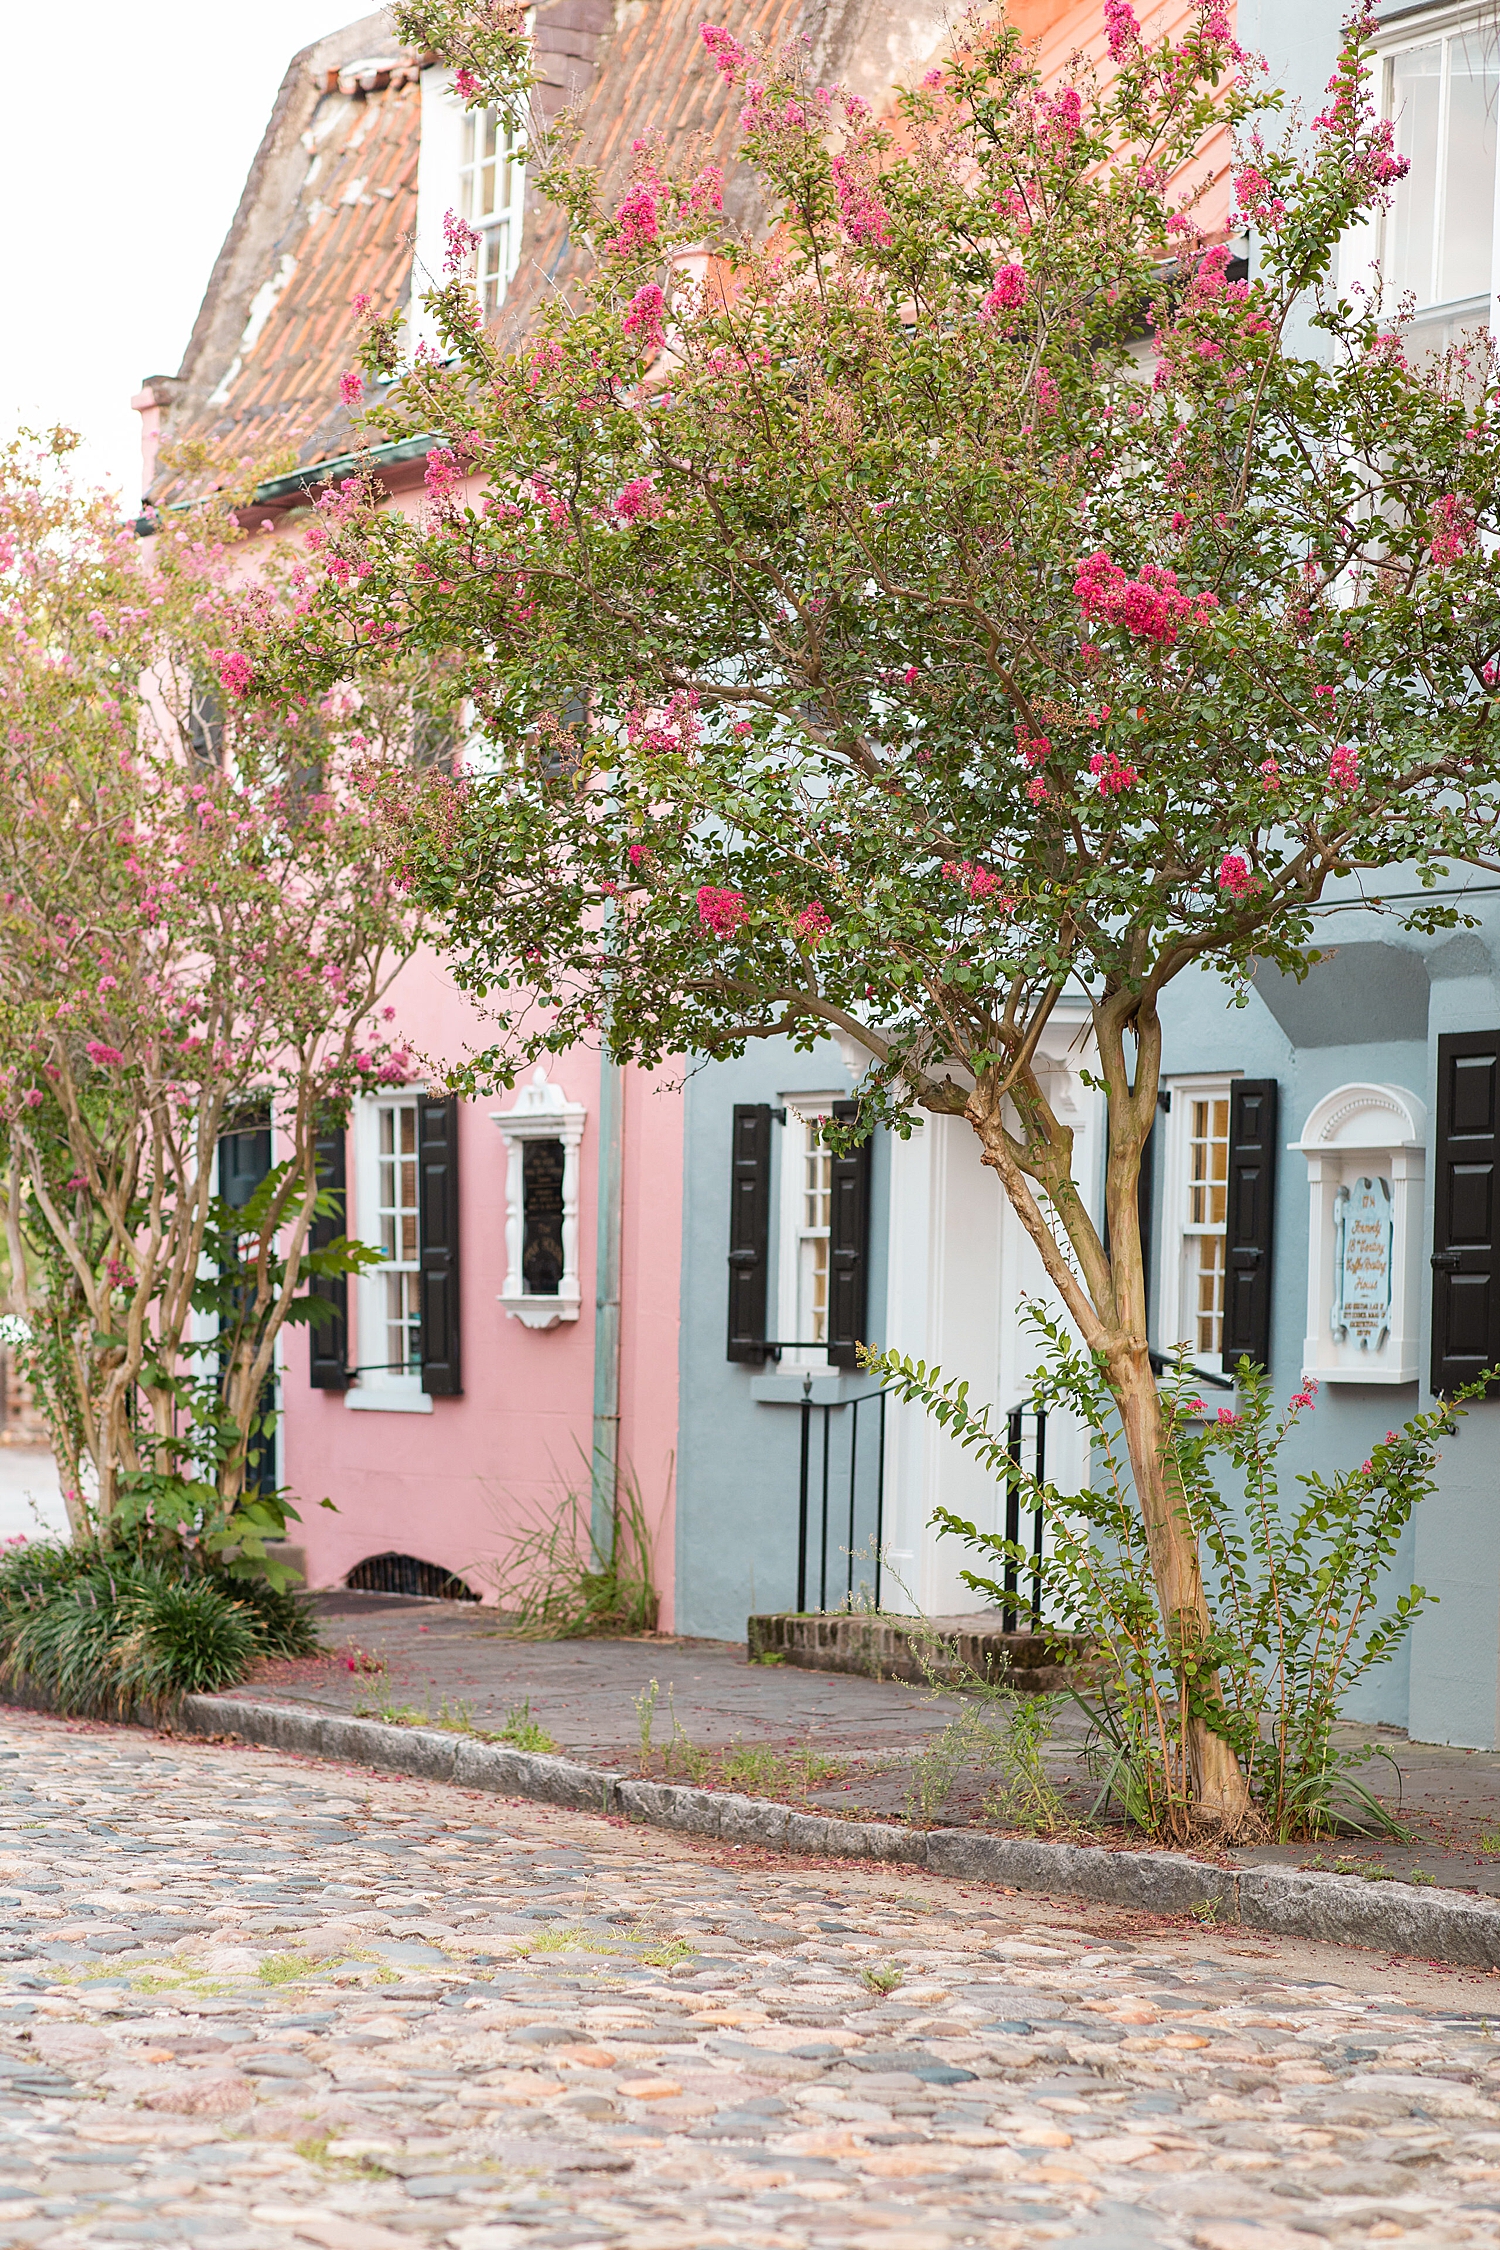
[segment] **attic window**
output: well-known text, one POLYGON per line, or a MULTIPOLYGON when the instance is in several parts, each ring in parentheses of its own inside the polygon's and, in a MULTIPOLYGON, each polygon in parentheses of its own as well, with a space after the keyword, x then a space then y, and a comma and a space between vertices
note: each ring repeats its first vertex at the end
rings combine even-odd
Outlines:
POLYGON ((480 237, 477 265, 477 285, 484 319, 489 322, 498 310, 519 261, 524 171, 517 154, 517 136, 513 125, 499 111, 484 109, 467 113, 463 119, 460 206, 464 218, 480 237))

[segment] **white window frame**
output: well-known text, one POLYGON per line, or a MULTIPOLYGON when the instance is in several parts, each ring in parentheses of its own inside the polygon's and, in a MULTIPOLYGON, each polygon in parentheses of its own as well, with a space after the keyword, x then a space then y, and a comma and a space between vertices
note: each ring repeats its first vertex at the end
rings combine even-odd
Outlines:
POLYGON ((501 140, 513 146, 519 135, 501 112, 482 109, 463 113, 459 128, 459 184, 454 208, 480 238, 474 278, 484 322, 493 321, 501 308, 518 265, 524 216, 525 164, 516 154, 500 155, 501 140), (492 120, 498 140, 494 161, 497 177, 505 176, 509 190, 503 206, 484 213, 476 209, 477 177, 482 167, 481 136, 492 120), (493 302, 485 301, 491 258, 496 286, 493 302))
MULTIPOLYGON (((787 1117, 781 1136, 777 1220, 777 1307, 776 1334, 790 1340, 808 1338, 814 1324, 811 1309, 803 1302, 803 1245, 812 1238, 804 1225, 805 1164, 808 1126, 831 1116, 834 1103, 849 1099, 846 1090, 782 1095, 781 1102, 787 1117)), ((826 1349, 783 1350, 779 1359, 782 1371, 807 1368, 826 1370, 829 1364, 826 1349)), ((826 1336, 831 1278, 831 1251, 825 1253, 825 1300, 824 1323, 826 1336)), ((827 1228, 821 1230, 821 1240, 828 1241, 827 1228)), ((829 1212, 833 1205, 829 1180, 829 1212)))
POLYGON ((506 1283, 499 1300, 508 1315, 534 1330, 546 1330, 580 1318, 579 1225, 580 1148, 587 1114, 585 1105, 566 1099, 562 1088, 548 1079, 545 1066, 539 1064, 509 1110, 490 1114, 507 1146, 506 1223, 506 1283), (563 1269, 557 1294, 533 1294, 526 1291, 523 1262, 525 1231, 524 1190, 524 1147, 533 1139, 556 1139, 563 1143, 562 1226, 563 1269))
MULTIPOLYGON (((1155 1128, 1164 1138, 1164 1159, 1161 1169, 1157 1347, 1169 1356, 1180 1342, 1194 1340, 1197 1309, 1187 1285, 1188 1246, 1204 1232, 1190 1224, 1188 1199, 1191 1182, 1191 1120, 1194 1100, 1230 1098, 1234 1081, 1244 1073, 1235 1071, 1170 1078, 1162 1089, 1170 1093, 1170 1109, 1155 1128)), ((1222 1351, 1191 1351, 1188 1362, 1204 1374, 1222 1370, 1222 1351)), ((1226 1176, 1226 1229, 1227 1238, 1227 1180, 1226 1176)), ((1221 1296, 1221 1344, 1223 1301, 1221 1296)))
MULTIPOLYGON (((432 1413, 434 1400, 423 1390, 420 1369, 407 1371, 380 1365, 387 1351, 387 1270, 383 1265, 355 1278, 355 1363, 360 1371, 345 1394, 346 1407, 354 1410, 432 1413)), ((382 1107, 418 1108, 422 1087, 408 1085, 361 1097, 354 1103, 352 1120, 355 1162, 355 1222, 359 1239, 380 1248, 379 1118, 382 1107)), ((420 1206, 418 1202, 418 1259, 403 1270, 413 1273, 420 1294, 420 1206)), ((420 1146, 415 1150, 420 1200, 420 1146)))
MULTIPOLYGON (((1394 108, 1393 63, 1402 52, 1495 28, 1495 20, 1486 8, 1470 6, 1438 8, 1391 29, 1377 44, 1375 60, 1379 71, 1378 100, 1382 114, 1391 116, 1394 108)), ((1500 255, 1500 150, 1498 146, 1495 173, 1491 185, 1495 222, 1492 237, 1490 272, 1482 287, 1467 296, 1449 299, 1418 296, 1415 318, 1424 321, 1487 298, 1490 325, 1500 327, 1496 266, 1500 255)), ((1387 271, 1398 199, 1404 190, 1397 183, 1389 208, 1370 225, 1354 230, 1380 262, 1384 287, 1384 310, 1393 312, 1401 294, 1387 271)), ((1445 60, 1437 137, 1439 180, 1434 186, 1435 210, 1441 191, 1448 126, 1450 74, 1445 60)), ((1437 216, 1439 244, 1435 259, 1441 258, 1441 214, 1437 216)))

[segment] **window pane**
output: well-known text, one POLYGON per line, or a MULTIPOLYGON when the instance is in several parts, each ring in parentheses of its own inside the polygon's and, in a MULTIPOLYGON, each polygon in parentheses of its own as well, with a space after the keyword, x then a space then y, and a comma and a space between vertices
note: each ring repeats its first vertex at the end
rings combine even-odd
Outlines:
POLYGON ((1225 1241, 1222 1234, 1199 1236, 1191 1245, 1195 1261, 1195 1351, 1199 1356, 1221 1352, 1225 1260, 1225 1241))
POLYGON ((1449 80, 1441 255, 1437 299, 1443 301, 1489 293, 1491 282, 1496 134, 1497 56, 1495 36, 1477 27, 1449 40, 1449 80))
POLYGON ((1396 191, 1386 230, 1385 280, 1394 292, 1414 291, 1419 303, 1433 302, 1442 54, 1440 41, 1397 53, 1390 65, 1389 98, 1397 151, 1409 159, 1410 171, 1396 191))
POLYGON ((1190 1150, 1189 1223, 1193 1228, 1222 1228, 1225 1222, 1227 1180, 1228 1098, 1193 1100, 1190 1150))

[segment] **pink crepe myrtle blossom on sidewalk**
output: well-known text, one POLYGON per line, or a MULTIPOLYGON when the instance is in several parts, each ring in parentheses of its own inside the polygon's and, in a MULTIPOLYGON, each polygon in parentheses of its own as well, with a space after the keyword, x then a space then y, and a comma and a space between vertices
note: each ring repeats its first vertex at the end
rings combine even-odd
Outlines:
POLYGON ((701 925, 720 938, 730 938, 749 921, 749 911, 743 894, 733 889, 704 885, 697 892, 697 906, 701 925))

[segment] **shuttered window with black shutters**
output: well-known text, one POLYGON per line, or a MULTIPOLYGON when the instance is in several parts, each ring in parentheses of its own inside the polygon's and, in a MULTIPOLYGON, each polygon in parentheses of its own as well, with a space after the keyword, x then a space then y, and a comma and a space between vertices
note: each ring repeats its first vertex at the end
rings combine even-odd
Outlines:
POLYGON ((460 1223, 458 1151, 459 1101, 452 1097, 418 1100, 418 1150, 420 1169, 420 1279, 422 1390, 430 1395, 451 1396, 461 1394, 460 1321, 460 1223))
MULTIPOLYGON (((867 1138, 846 1154, 833 1156, 831 1184, 828 1318, 828 1359, 831 1366, 850 1369, 857 1367, 857 1345, 867 1341, 868 1251, 870 1193, 871 1140, 867 1138)), ((832 1105, 832 1114, 839 1123, 853 1123, 859 1112, 855 1102, 837 1102, 832 1105)))
POLYGON ((1500 1030, 1439 1036, 1433 1254, 1432 1389, 1437 1394, 1452 1393, 1500 1360, 1500 1298, 1495 1285, 1496 1182, 1500 1159, 1500 1116, 1497 1112, 1497 1071, 1500 1067, 1500 1030))
POLYGON ((766 1357, 766 1325, 768 1293, 771 1127, 770 1104, 737 1104, 733 1109, 730 1201, 727 1359, 763 1365, 766 1357))
POLYGON ((1226 1267, 1222 1353, 1223 1370, 1232 1373, 1243 1357, 1264 1368, 1269 1366, 1278 1088, 1275 1080, 1239 1079, 1231 1082, 1226 1211, 1226 1267))
MULTIPOLYGON (((309 1292, 323 1300, 330 1310, 310 1326, 309 1366, 311 1387, 344 1392, 349 1387, 348 1350, 348 1278, 342 1275, 313 1280, 309 1292)), ((315 1218, 310 1235, 311 1247, 324 1248, 346 1231, 347 1186, 346 1181, 345 1131, 341 1125, 320 1135, 315 1144, 318 1186, 337 1197, 337 1209, 315 1218)))

